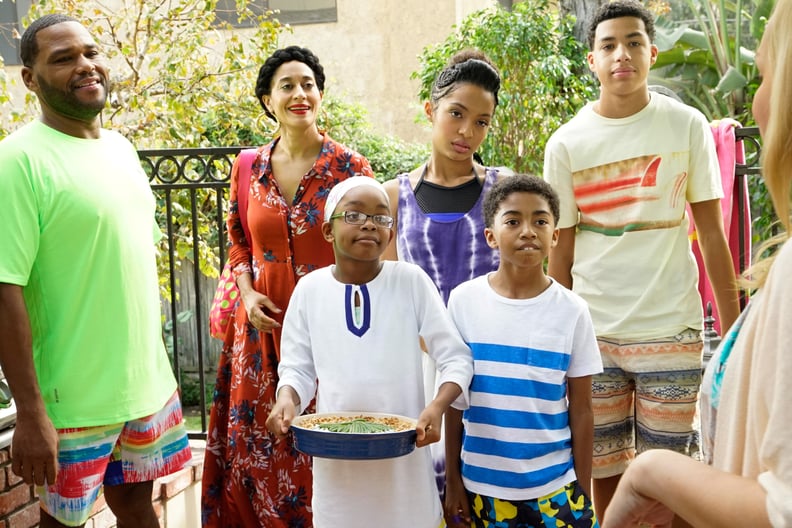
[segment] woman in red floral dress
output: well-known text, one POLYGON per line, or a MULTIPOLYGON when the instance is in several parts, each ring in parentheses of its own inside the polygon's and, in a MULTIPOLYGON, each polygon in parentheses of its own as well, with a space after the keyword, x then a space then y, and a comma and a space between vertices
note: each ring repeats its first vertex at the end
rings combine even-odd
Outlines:
POLYGON ((255 92, 267 116, 279 122, 280 135, 259 150, 252 171, 247 210, 251 241, 246 240, 239 215, 237 198, 238 192, 238 163, 232 169, 228 230, 231 243, 229 257, 242 299, 225 341, 219 363, 213 404, 210 416, 202 485, 202 524, 206 527, 247 528, 261 527, 288 528, 311 528, 311 459, 295 450, 290 436, 279 441, 266 430, 265 422, 275 400, 282 319, 296 282, 308 272, 333 263, 332 247, 322 238, 321 227, 325 200, 331 187, 348 177, 358 175, 374 176, 367 160, 319 131, 316 121, 321 104, 325 75, 317 57, 307 49, 294 46, 278 50, 261 66, 255 92))

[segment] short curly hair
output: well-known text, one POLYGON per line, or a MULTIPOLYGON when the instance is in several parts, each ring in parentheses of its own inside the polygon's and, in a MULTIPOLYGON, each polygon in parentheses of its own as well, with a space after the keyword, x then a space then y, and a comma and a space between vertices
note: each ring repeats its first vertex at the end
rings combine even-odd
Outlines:
POLYGON ((66 22, 80 22, 71 16, 60 14, 47 14, 33 21, 25 30, 20 40, 20 58, 23 65, 28 68, 32 67, 37 57, 39 50, 36 36, 39 31, 58 24, 66 22))
POLYGON ((588 40, 589 48, 593 51, 597 27, 603 22, 613 19, 625 17, 632 17, 637 18, 643 21, 650 42, 654 43, 655 37, 655 23, 654 16, 641 2, 634 0, 616 0, 603 3, 595 13, 588 27, 588 40))
POLYGON ((275 117, 263 103, 262 98, 265 95, 270 95, 272 90, 272 83, 275 73, 280 66, 285 63, 295 61, 305 63, 312 71, 318 88, 320 92, 324 92, 325 80, 324 70, 317 57, 311 50, 297 46, 290 46, 275 51, 264 63, 260 68, 255 89, 255 94, 257 99, 263 108, 266 115, 272 120, 276 120, 275 117))
POLYGON ((505 177, 492 186, 484 198, 483 207, 483 214, 486 228, 492 228, 495 217, 501 204, 511 195, 517 193, 528 193, 537 195, 545 199, 549 206, 556 226, 560 219, 560 200, 558 195, 549 183, 539 177, 527 174, 517 174, 505 177))

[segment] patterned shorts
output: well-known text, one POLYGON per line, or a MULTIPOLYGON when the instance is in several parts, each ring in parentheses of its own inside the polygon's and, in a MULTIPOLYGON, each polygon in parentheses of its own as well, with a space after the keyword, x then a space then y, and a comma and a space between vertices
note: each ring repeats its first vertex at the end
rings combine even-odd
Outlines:
POLYGON ((469 493, 468 497, 471 505, 473 524, 476 528, 538 528, 542 527, 563 528, 600 528, 590 500, 576 480, 562 488, 537 499, 522 501, 510 501, 469 493))
POLYGON ((109 486, 150 481, 181 469, 192 458, 178 396, 175 392, 162 410, 150 416, 120 424, 81 428, 59 429, 59 468, 55 485, 37 488, 42 508, 61 523, 71 527, 84 524, 89 516, 103 484, 109 486))
POLYGON ((694 428, 697 399, 701 381, 701 365, 702 343, 699 331, 689 329, 673 337, 641 341, 622 341, 598 338, 604 369, 602 374, 593 376, 592 388, 595 431, 592 477, 604 478, 622 474, 635 454, 654 448, 669 449, 695 458, 699 456, 699 434, 694 428))

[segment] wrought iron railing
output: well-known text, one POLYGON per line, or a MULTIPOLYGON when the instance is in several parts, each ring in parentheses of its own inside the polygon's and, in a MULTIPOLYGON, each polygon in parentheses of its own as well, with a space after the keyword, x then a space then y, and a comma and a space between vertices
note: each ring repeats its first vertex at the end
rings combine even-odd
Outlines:
POLYGON ((181 149, 139 150, 141 162, 148 175, 153 190, 161 206, 160 225, 167 237, 167 254, 162 256, 166 273, 165 301, 169 347, 174 369, 184 396, 186 377, 183 363, 188 356, 198 379, 198 397, 200 413, 200 431, 190 431, 190 437, 205 438, 207 429, 207 413, 206 386, 213 383, 214 377, 207 383, 207 376, 213 376, 217 362, 209 359, 219 353, 220 344, 208 337, 208 308, 214 289, 212 280, 208 280, 201 270, 201 250, 217 252, 219 256, 219 269, 222 269, 226 256, 226 239, 225 220, 230 171, 234 159, 242 147, 219 147, 181 149), (176 247, 180 243, 192 250, 187 257, 190 266, 181 261, 176 247), (180 314, 191 314, 190 325, 179 324, 180 314), (180 295, 189 285, 190 295, 180 295), (207 211, 207 200, 211 200, 211 212, 207 211), (208 229, 201 223, 212 222, 208 229), (184 335, 188 328, 191 335, 184 335))
MULTIPOLYGON (((164 208, 161 226, 167 234, 167 257, 166 266, 168 298, 164 299, 171 323, 172 362, 182 388, 184 380, 183 376, 184 348, 191 347, 190 356, 196 358, 200 408, 201 431, 191 431, 190 437, 205 438, 207 427, 206 375, 214 376, 216 361, 212 362, 210 352, 218 352, 220 344, 208 337, 208 301, 214 291, 213 280, 206 280, 199 266, 192 266, 188 276, 179 275, 181 267, 175 247, 180 241, 192 249, 188 258, 194 263, 200 262, 200 247, 206 248, 206 235, 203 240, 198 235, 202 227, 201 222, 211 219, 209 243, 219 256, 220 270, 224 264, 226 244, 225 221, 230 170, 234 159, 242 147, 219 147, 215 148, 139 150, 141 161, 149 176, 153 191, 164 208), (184 329, 178 322, 180 313, 192 311, 191 336, 184 336, 184 329), (186 300, 178 295, 182 281, 190 281, 192 294, 186 300), (212 213, 207 215, 207 196, 212 200, 212 213), (184 201, 190 211, 185 212, 184 201), (185 237, 186 232, 188 240, 177 240, 185 237)), ((747 163, 736 166, 736 176, 741 180, 759 174, 759 158, 760 146, 757 128, 742 128, 737 130, 737 138, 745 142, 747 163)), ((740 242, 740 270, 749 264, 745 259, 751 240, 744 240, 741 231, 740 242)), ((740 207, 738 213, 741 225, 748 213, 740 207)), ((742 186, 737 184, 738 192, 742 193, 742 186)), ((744 204, 741 195, 738 204, 744 204)))

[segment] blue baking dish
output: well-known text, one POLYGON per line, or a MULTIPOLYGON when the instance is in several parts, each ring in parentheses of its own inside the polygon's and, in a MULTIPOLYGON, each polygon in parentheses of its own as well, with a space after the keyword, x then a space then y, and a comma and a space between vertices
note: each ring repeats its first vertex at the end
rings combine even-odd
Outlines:
POLYGON ((294 435, 296 449, 311 456, 324 458, 358 460, 383 459, 403 456, 413 451, 415 447, 416 437, 416 420, 403 416, 391 414, 366 412, 335 412, 303 415, 294 419, 291 429, 294 435), (368 433, 357 433, 335 432, 307 427, 303 424, 310 419, 325 416, 339 416, 353 418, 360 416, 385 417, 396 418, 411 424, 413 428, 402 431, 368 433))

